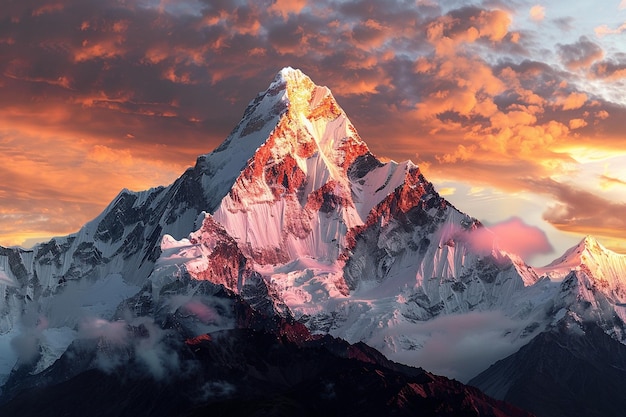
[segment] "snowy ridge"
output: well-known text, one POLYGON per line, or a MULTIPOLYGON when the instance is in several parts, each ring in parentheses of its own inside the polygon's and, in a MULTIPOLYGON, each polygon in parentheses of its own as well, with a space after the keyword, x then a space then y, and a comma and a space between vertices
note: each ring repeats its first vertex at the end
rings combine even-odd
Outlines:
POLYGON ((560 321, 577 323, 581 324, 587 321, 595 322, 609 335, 622 343, 626 343, 626 256, 615 253, 607 249, 591 236, 587 236, 577 245, 571 248, 562 256, 544 268, 538 271, 554 279, 561 281, 560 292, 556 300, 554 309, 558 310, 555 318, 560 321))
POLYGON ((607 292, 611 292, 622 302, 626 301, 626 293, 624 290, 626 283, 626 255, 618 254, 607 249, 593 237, 587 236, 577 245, 569 249, 561 256, 544 268, 537 268, 538 273, 544 273, 555 279, 563 278, 572 271, 582 270, 587 269, 596 280, 599 288, 607 292))
MULTIPOLYGON (((122 190, 103 212, 75 233, 67 236, 54 238, 27 251, 17 248, 0 248, 0 325, 0 355, 12 359, 1 363, 0 378, 9 371, 16 357, 10 346, 10 341, 24 334, 54 333, 54 329, 75 328, 85 317, 108 318, 115 308, 128 294, 129 287, 135 291, 147 281, 161 252, 160 245, 163 235, 170 235, 177 239, 183 238, 203 224, 197 218, 202 211, 213 211, 231 187, 250 157, 274 127, 272 123, 286 108, 283 79, 278 77, 268 90, 249 105, 243 120, 248 122, 237 127, 222 146, 209 155, 200 156, 195 167, 189 169, 171 185, 138 192, 122 190), (106 309, 92 307, 92 302, 76 300, 78 305, 51 321, 47 316, 56 314, 58 301, 76 285, 96 288, 99 280, 116 283, 118 295, 108 300, 106 309), (23 311, 35 311, 35 321, 23 323, 23 311), (45 319, 45 329, 38 329, 36 322, 36 313, 45 319), (230 146, 230 152, 224 152, 230 146)), ((37 335, 32 344, 41 343, 41 349, 45 350, 46 342, 37 335)), ((70 343, 67 337, 62 337, 63 343, 70 343)), ((63 350, 54 349, 60 355, 63 350)))

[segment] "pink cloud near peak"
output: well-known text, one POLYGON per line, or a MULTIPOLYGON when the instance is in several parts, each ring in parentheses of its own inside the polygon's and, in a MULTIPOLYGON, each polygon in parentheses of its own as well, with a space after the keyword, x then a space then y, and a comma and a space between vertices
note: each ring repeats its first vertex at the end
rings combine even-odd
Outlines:
POLYGON ((499 249, 511 254, 516 254, 526 261, 537 255, 552 253, 554 249, 550 243, 545 233, 537 227, 526 224, 523 220, 517 217, 513 217, 508 220, 485 227, 481 227, 474 230, 466 236, 472 249, 477 252, 483 254, 491 253, 492 249, 499 249))
MULTIPOLYGON (((495 236, 499 248, 505 251, 518 254, 523 258, 527 259, 535 255, 552 253, 553 249, 544 231, 536 227, 527 224, 517 216, 503 222, 490 226, 489 229, 495 236)), ((486 234, 488 231, 482 231, 478 234, 486 234)))

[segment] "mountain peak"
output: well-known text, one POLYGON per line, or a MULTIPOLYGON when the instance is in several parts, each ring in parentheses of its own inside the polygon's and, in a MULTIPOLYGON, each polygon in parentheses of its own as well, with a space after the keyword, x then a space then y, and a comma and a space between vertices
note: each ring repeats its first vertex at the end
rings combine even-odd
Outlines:
POLYGON ((619 258, 623 256, 608 249, 603 245, 594 237, 590 235, 587 235, 581 240, 579 244, 570 250, 577 254, 581 264, 593 263, 597 263, 600 258, 619 258))
POLYGON ((573 269, 580 267, 580 265, 588 263, 592 259, 603 256, 619 256, 606 248, 591 235, 587 235, 576 245, 567 250, 562 256, 556 259, 544 268, 537 268, 542 270, 544 269, 552 271, 557 271, 568 272, 573 269))
POLYGON ((311 81, 309 77, 300 70, 299 69, 295 69, 289 66, 288 66, 281 69, 276 76, 278 80, 286 83, 291 82, 296 82, 300 80, 307 79, 305 80, 311 81))
POLYGON ((578 246, 579 247, 587 250, 591 252, 602 252, 609 251, 602 244, 591 235, 586 235, 581 241, 578 246))
POLYGON ((240 147, 234 142, 254 142, 254 147, 246 146, 248 157, 242 171, 254 165, 257 171, 271 164, 283 163, 296 164, 306 174, 313 167, 306 167, 316 159, 329 170, 330 176, 337 180, 337 176, 345 177, 347 170, 357 157, 369 153, 367 146, 361 139, 356 130, 327 87, 317 85, 300 70, 286 67, 279 71, 266 91, 259 94, 248 107, 241 122, 231 135, 219 149, 228 148, 238 152, 240 147))
POLYGON ((341 116, 346 117, 345 113, 338 105, 329 88, 317 85, 305 74, 301 70, 290 67, 285 67, 279 71, 268 91, 278 88, 284 90, 284 97, 287 103, 288 115, 295 120, 301 119, 303 121, 306 119, 312 120, 323 119, 327 121, 333 120, 341 116))
POLYGON ((568 250, 560 257, 544 268, 538 269, 539 274, 544 273, 554 279, 566 279, 568 276, 584 280, 590 288, 596 286, 604 293, 609 294, 619 302, 626 302, 626 256, 613 252, 605 247, 593 237, 588 235, 577 244, 568 250))

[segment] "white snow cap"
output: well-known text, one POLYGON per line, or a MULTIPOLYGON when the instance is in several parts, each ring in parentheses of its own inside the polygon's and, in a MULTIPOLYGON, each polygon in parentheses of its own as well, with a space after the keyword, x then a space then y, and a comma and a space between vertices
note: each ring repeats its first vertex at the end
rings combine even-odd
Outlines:
POLYGON ((281 69, 278 74, 282 79, 286 81, 286 80, 298 77, 306 77, 306 76, 301 70, 292 68, 293 67, 288 66, 281 69))

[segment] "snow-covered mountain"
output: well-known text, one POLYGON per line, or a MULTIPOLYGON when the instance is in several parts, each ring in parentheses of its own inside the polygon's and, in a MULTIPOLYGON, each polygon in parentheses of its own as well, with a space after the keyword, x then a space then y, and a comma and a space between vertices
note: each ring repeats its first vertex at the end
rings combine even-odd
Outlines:
MULTIPOLYGON (((215 158, 216 151, 226 162, 236 160, 241 153, 239 142, 254 141, 257 149, 241 169, 230 190, 205 222, 220 224, 237 243, 253 270, 264 278, 277 298, 286 304, 295 316, 315 332, 332 334, 352 342, 365 341, 392 358, 419 364, 418 352, 430 339, 420 331, 406 331, 415 325, 444 315, 487 312, 488 327, 474 330, 493 333, 492 323, 501 319, 500 331, 507 334, 499 355, 511 354, 521 342, 541 329, 533 305, 529 306, 529 297, 544 302, 541 289, 532 287, 539 277, 516 256, 499 251, 495 242, 487 251, 474 249, 473 233, 483 225, 443 200, 411 161, 383 163, 371 153, 327 88, 317 86, 300 71, 287 68, 281 71, 268 90, 253 101, 242 121, 223 145, 204 159, 215 158)), ((217 263, 212 257, 213 236, 197 232, 176 244, 168 237, 167 248, 181 245, 179 268, 183 268, 197 279, 210 279, 217 263), (188 241, 195 247, 204 247, 193 256, 188 241)), ((475 366, 486 366, 495 360, 491 353, 475 366)))
POLYGON ((593 322, 599 325, 605 332, 618 341, 626 344, 626 329, 624 325, 626 318, 626 256, 615 253, 607 249, 592 237, 588 236, 576 246, 568 250, 564 255, 553 262, 546 269, 546 273, 552 277, 563 276, 560 291, 555 301, 555 308, 559 308, 558 317, 566 313, 575 318, 577 323, 593 322))
POLYGON ((515 353, 497 362, 471 380, 470 384, 480 388, 493 397, 511 402, 541 416, 597 415, 614 416, 622 415, 626 402, 622 386, 626 371, 626 356, 624 316, 626 307, 624 288, 626 284, 626 256, 614 253, 604 247, 592 237, 588 236, 577 245, 568 250, 565 254, 538 272, 558 281, 557 292, 551 291, 550 303, 546 303, 546 317, 552 319, 544 331, 515 353))
POLYGON ((626 297, 626 257, 610 252, 589 237, 545 268, 533 269, 517 256, 498 249, 498 238, 474 218, 462 212, 440 196, 412 162, 383 162, 372 154, 327 87, 317 86, 301 71, 286 67, 248 106, 240 123, 217 149, 198 158, 196 164, 171 185, 140 192, 123 191, 100 215, 71 236, 56 238, 30 249, 0 248, 0 372, 0 379, 14 368, 35 375, 49 368, 76 339, 111 336, 119 326, 148 321, 161 328, 172 325, 170 315, 180 312, 198 322, 173 327, 193 338, 220 328, 209 317, 220 307, 206 298, 206 284, 223 286, 260 314, 297 320, 315 334, 330 334, 352 343, 365 342, 397 361, 466 380, 525 345, 536 336, 559 326, 576 331, 587 322, 594 322, 610 337, 623 344, 626 297))

